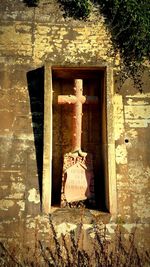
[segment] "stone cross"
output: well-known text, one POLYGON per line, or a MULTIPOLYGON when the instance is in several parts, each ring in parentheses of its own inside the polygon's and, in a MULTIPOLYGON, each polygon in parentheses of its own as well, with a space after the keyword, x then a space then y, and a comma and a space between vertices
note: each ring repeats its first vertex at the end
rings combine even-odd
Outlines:
POLYGON ((84 96, 83 93, 83 80, 81 79, 75 79, 74 82, 74 95, 59 95, 58 98, 58 104, 72 104, 73 106, 72 131, 72 152, 79 152, 80 154, 81 148, 81 144, 82 124, 82 105, 85 104, 94 104, 98 103, 98 97, 96 96, 84 96))

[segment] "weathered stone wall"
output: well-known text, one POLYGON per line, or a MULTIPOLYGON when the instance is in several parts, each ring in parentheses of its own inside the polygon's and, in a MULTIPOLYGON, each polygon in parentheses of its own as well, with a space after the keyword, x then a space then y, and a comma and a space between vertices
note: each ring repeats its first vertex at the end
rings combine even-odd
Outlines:
MULTIPOLYGON (((87 22, 75 21, 68 18, 64 19, 62 13, 56 0, 42 0, 38 8, 29 8, 20 0, 2 0, 0 14, 1 19, 0 42, 0 166, 1 191, 0 195, 1 217, 1 239, 26 240, 34 233, 37 220, 39 228, 43 227, 43 234, 48 232, 46 227, 47 219, 41 212, 40 190, 39 171, 37 167, 37 152, 35 148, 35 141, 42 145, 42 137, 39 133, 42 129, 43 109, 42 99, 38 87, 43 91, 43 78, 38 78, 43 72, 42 67, 48 60, 54 65, 69 65, 100 66, 105 62, 115 69, 115 60, 107 55, 108 50, 111 44, 110 35, 104 25, 104 20, 95 8, 87 22), (37 68, 33 82, 35 91, 31 96, 29 72, 37 68), (39 108, 31 110, 31 99, 32 97, 32 106, 39 108), (39 122, 34 122, 33 117, 39 122)), ((138 237, 140 245, 148 246, 149 220, 150 211, 149 200, 150 154, 149 150, 150 144, 150 91, 148 77, 148 72, 143 75, 143 94, 138 93, 134 88, 132 81, 127 80, 120 92, 114 94, 112 99, 114 108, 114 132, 116 143, 117 207, 117 218, 113 219, 109 216, 98 212, 93 213, 85 212, 84 224, 90 224, 94 217, 108 224, 108 228, 112 233, 114 224, 118 222, 122 224, 127 233, 137 224, 138 237)), ((61 231, 64 222, 73 225, 80 221, 80 216, 69 216, 68 211, 57 210, 54 214, 54 221, 61 231)), ((38 153, 42 155, 42 149, 38 153)))

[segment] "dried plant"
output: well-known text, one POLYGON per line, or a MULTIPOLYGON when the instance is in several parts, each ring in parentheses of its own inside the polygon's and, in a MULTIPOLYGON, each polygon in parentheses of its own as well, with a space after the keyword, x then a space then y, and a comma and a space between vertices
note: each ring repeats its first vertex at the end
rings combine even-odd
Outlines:
POLYGON ((73 230, 69 233, 65 235, 63 233, 59 238, 58 236, 52 220, 50 215, 49 220, 50 229, 49 236, 49 243, 38 238, 38 227, 36 227, 35 232, 35 246, 31 247, 27 246, 19 251, 17 247, 10 248, 8 249, 6 245, 0 243, 0 266, 3 267, 11 266, 16 267, 48 267, 46 266, 55 267, 116 267, 116 266, 123 267, 137 267, 149 266, 150 262, 150 256, 147 251, 143 252, 139 252, 135 244, 135 239, 136 231, 129 234, 128 242, 124 240, 123 235, 120 229, 119 225, 117 225, 114 236, 110 239, 107 229, 106 225, 99 224, 94 221, 92 227, 94 238, 89 236, 88 252, 83 246, 81 241, 83 236, 83 223, 81 218, 81 223, 77 226, 77 231, 73 230))

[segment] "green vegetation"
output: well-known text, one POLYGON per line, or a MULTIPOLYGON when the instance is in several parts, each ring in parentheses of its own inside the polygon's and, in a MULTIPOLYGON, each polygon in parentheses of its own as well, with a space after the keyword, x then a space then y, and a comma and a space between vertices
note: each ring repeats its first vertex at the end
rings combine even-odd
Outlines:
POLYGON ((115 52, 120 52, 122 61, 122 67, 123 79, 130 76, 133 80, 136 87, 142 92, 142 86, 141 79, 143 71, 143 64, 145 60, 150 59, 150 0, 96 0, 100 5, 100 11, 104 14, 106 23, 111 33, 112 38, 112 42, 115 52))
POLYGON ((72 18, 79 19, 85 19, 89 16, 91 7, 91 2, 88 0, 58 0, 58 2, 62 5, 65 12, 65 16, 74 17, 72 18))
MULTIPOLYGON (((136 87, 142 92, 142 84, 141 80, 143 71, 143 64, 146 59, 150 59, 150 0, 95 0, 90 2, 94 4, 98 4, 100 12, 104 15, 106 25, 111 33, 111 37, 113 46, 112 52, 114 52, 114 55, 119 52, 121 56, 122 64, 122 69, 121 84, 128 77, 132 78, 136 87)), ((63 6, 67 16, 71 16, 75 19, 85 19, 89 16, 91 7, 91 3, 87 0, 58 0, 63 6)))
MULTIPOLYGON (((141 82, 141 78, 143 71, 143 64, 146 60, 150 60, 150 0, 57 0, 60 5, 65 11, 65 16, 73 17, 75 19, 86 20, 90 13, 92 5, 98 5, 100 13, 104 15, 106 25, 111 33, 113 48, 111 52, 114 52, 114 55, 119 52, 121 56, 122 63, 122 67, 123 79, 129 77, 133 79, 136 86, 141 90, 142 86, 141 82)), ((37 5, 39 0, 23 0, 27 3, 33 4, 37 5)))
POLYGON ((76 19, 84 19, 88 17, 90 13, 91 7, 92 2, 99 5, 100 10, 104 15, 107 25, 111 31, 113 40, 115 43, 115 48, 120 50, 123 56, 127 58, 130 65, 130 60, 135 60, 140 63, 146 57, 150 58, 150 4, 150 0, 96 0, 92 1, 86 0, 58 0, 63 6, 67 16, 70 16, 76 19))
POLYGON ((29 7, 37 7, 40 1, 41 0, 23 0, 25 4, 29 7))

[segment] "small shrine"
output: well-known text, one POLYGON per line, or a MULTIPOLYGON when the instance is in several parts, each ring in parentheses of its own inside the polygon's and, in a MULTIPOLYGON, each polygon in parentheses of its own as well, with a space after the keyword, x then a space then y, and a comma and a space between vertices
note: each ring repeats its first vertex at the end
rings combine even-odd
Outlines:
POLYGON ((53 145, 51 154, 52 158, 52 206, 69 207, 76 207, 82 205, 89 208, 100 209, 105 209, 105 197, 106 192, 105 183, 107 168, 107 160, 104 162, 106 155, 105 145, 106 141, 106 134, 105 136, 106 126, 105 111, 104 107, 105 103, 104 89, 104 76, 105 70, 101 68, 52 67, 52 81, 51 85, 53 94, 52 98, 52 127, 50 131, 52 132, 52 141, 53 145))
POLYGON ((98 98, 95 96, 83 96, 83 79, 74 79, 74 85, 73 89, 74 91, 74 95, 62 95, 58 96, 58 104, 71 104, 73 109, 72 116, 72 151, 68 154, 64 154, 64 162, 62 179, 62 189, 63 199, 61 199, 61 202, 71 203, 70 202, 85 200, 94 201, 94 180, 93 167, 92 156, 87 153, 82 152, 81 146, 82 124, 82 115, 83 117, 82 108, 82 104, 95 104, 98 102, 98 98), (92 192, 90 190, 92 184, 92 192))

